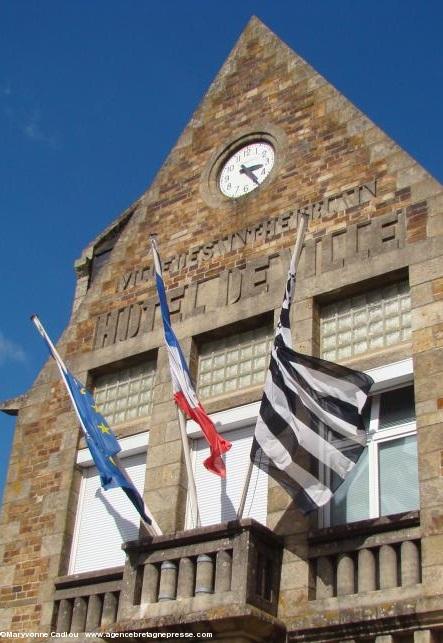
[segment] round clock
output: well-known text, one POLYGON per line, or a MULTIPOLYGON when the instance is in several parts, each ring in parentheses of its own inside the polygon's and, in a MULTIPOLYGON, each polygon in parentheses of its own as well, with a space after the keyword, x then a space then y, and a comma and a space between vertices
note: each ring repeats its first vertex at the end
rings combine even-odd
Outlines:
POLYGON ((265 141, 257 141, 245 145, 240 148, 225 161, 222 167, 219 177, 219 188, 224 195, 230 198, 238 198, 251 192, 261 185, 270 173, 274 165, 275 155, 273 146, 269 143, 265 141))

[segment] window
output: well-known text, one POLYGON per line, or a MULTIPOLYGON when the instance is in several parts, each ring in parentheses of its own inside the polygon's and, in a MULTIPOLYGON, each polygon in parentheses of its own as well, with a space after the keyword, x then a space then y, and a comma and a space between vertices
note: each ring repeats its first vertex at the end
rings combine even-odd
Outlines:
POLYGON ((273 332, 271 328, 265 327, 218 339, 204 344, 200 352, 198 374, 198 393, 201 398, 208 398, 230 393, 253 386, 259 386, 264 383, 268 361, 268 357, 273 343, 273 332))
POLYGON ((408 282, 400 282, 331 304, 323 307, 321 311, 320 333, 321 337, 321 355, 325 360, 338 361, 358 356, 368 351, 386 348, 410 339, 411 333, 410 308, 410 294, 408 282))
POLYGON ((151 362, 147 362, 100 376, 95 379, 94 396, 102 414, 111 426, 143 416, 149 415, 151 410, 155 376, 155 364, 151 362))
MULTIPOLYGON (((197 424, 190 420, 187 425, 187 431, 192 440, 192 457, 199 509, 201 525, 205 526, 235 519, 242 493, 249 462, 249 456, 256 419, 259 408, 258 402, 211 415, 212 419, 222 434, 232 442, 232 448, 224 455, 227 472, 225 480, 206 470, 202 463, 209 456, 209 448, 197 424)), ((244 517, 251 517, 266 525, 267 509, 267 494, 268 480, 265 472, 254 466, 246 500, 244 517)), ((186 524, 188 528, 195 526, 188 503, 186 524)))
POLYGON ((417 455, 414 392, 412 381, 412 360, 406 360, 368 373, 375 378, 374 392, 366 408, 366 420, 368 435, 368 445, 351 474, 336 492, 330 504, 325 510, 325 524, 340 524, 413 510, 419 508, 417 455))
MULTIPOLYGON (((138 538, 139 532, 140 517, 121 488, 117 488, 106 491, 101 490, 99 475, 93 463, 88 448, 78 452, 77 463, 82 469, 82 475, 69 568, 69 573, 74 574, 119 566, 124 564, 125 554, 120 547, 123 542, 138 538)), ((120 461, 140 494, 143 495, 146 464, 147 433, 142 433, 120 440, 122 451, 120 461)))

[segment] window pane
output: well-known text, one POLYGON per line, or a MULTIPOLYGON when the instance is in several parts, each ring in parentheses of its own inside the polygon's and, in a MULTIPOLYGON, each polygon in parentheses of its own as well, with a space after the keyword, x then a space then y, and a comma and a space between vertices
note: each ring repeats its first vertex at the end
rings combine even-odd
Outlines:
POLYGON ((149 362, 98 377, 95 381, 94 396, 101 412, 111 426, 138 417, 150 415, 155 376, 155 366, 154 362, 149 362))
MULTIPOLYGON (((336 491, 331 502, 331 524, 336 525, 365 519, 369 517, 369 482, 368 459, 368 450, 365 449, 354 468, 345 481, 336 491)), ((334 474, 334 483, 338 477, 334 474)))
POLYGON ((416 436, 412 435, 380 444, 379 451, 380 501, 380 515, 388 515, 419 508, 418 471, 417 462, 416 436))
POLYGON ((409 286, 407 282, 400 282, 331 304, 322 308, 320 328, 321 332, 321 355, 324 359, 335 361, 359 355, 369 350, 374 350, 397 344, 410 338, 410 301, 409 286))
POLYGON ((380 418, 379 429, 387 428, 415 420, 414 387, 412 386, 402 388, 382 393, 380 403, 380 418))
POLYGON ((265 327, 209 342, 202 346, 199 362, 198 383, 198 391, 201 398, 213 397, 237 390, 259 385, 264 383, 268 361, 268 355, 271 348, 274 333, 270 327, 265 327))

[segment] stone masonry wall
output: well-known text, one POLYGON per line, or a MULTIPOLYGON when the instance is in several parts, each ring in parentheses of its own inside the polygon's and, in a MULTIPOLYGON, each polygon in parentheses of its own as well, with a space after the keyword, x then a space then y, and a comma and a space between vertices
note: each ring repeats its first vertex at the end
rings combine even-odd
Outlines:
MULTIPOLYGON (((63 356, 80 379, 108 364, 149 352, 158 356, 154 406, 149 422, 150 438, 145 497, 165 533, 183 528, 186 487, 175 409, 171 401, 169 376, 152 279, 136 279, 134 275, 153 265, 148 248, 148 234, 156 233, 163 259, 188 254, 187 265, 174 272, 174 261, 165 275, 167 289, 174 289, 173 322, 188 357, 196 350, 191 339, 254 316, 273 314, 280 306, 289 249, 294 244, 296 217, 286 214, 309 205, 312 217, 300 268, 294 323, 296 346, 307 353, 318 353, 318 301, 328 293, 348 293, 360 282, 382 283, 385 274, 409 274, 413 308, 413 340, 388 353, 369 354, 353 365, 366 368, 414 354, 418 432, 423 550, 424 594, 435 595, 443 586, 443 512, 442 508, 443 406, 443 260, 443 194, 440 186, 388 137, 258 21, 252 19, 148 191, 144 195, 92 287, 85 294, 85 275, 77 297, 75 313, 58 346, 63 356), (278 165, 268 181, 250 195, 232 202, 211 197, 210 166, 223 146, 247 132, 259 132, 276 130, 278 165), (240 230, 248 230, 247 242, 235 245, 230 236, 240 230), (205 244, 231 238, 231 242, 205 249, 205 244), (190 248, 198 248, 192 258, 190 248)), ((1 604, 0 628, 47 630, 51 619, 53 578, 65 572, 76 502, 74 465, 79 436, 71 406, 52 363, 45 365, 19 413, 0 530, 1 604)), ((285 492, 270 481, 267 523, 287 538, 278 617, 290 620, 308 609, 308 568, 306 562, 306 531, 310 525, 290 505, 285 492)), ((262 391, 256 388, 233 397, 208 403, 208 412, 259 399, 262 391)), ((146 430, 146 424, 131 430, 146 430)))

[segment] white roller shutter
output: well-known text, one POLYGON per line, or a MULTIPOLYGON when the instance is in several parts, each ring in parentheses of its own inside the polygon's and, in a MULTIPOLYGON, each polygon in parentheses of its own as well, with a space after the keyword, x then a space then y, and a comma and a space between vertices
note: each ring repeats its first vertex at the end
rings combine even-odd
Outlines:
MULTIPOLYGON (((101 490, 99 476, 95 466, 90 466, 84 469, 84 477, 82 481, 76 521, 75 533, 71 556, 69 573, 73 574, 78 573, 98 570, 123 565, 125 560, 125 555, 121 548, 121 543, 138 538, 140 519, 139 515, 121 488, 117 488, 106 491, 101 490)), ((146 464, 146 452, 119 458, 121 462, 138 491, 143 495, 146 464)))
MULTIPOLYGON (((255 426, 255 421, 254 424, 224 433, 224 437, 232 442, 232 447, 225 455, 227 475, 225 480, 208 471, 203 465, 203 461, 209 456, 209 448, 203 438, 193 439, 194 469, 201 523, 202 526, 210 525, 235 519, 242 492, 248 465, 253 433, 255 426)), ((251 517, 266 525, 268 477, 265 472, 254 466, 249 488, 245 508, 244 517, 251 517)), ((188 509, 187 527, 192 527, 188 509)))

